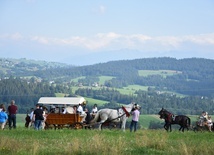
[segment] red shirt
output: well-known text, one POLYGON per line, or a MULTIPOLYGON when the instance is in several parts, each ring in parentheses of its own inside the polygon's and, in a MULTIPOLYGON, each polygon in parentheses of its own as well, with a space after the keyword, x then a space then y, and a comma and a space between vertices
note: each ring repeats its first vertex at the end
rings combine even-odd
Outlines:
POLYGON ((12 114, 16 114, 18 109, 16 105, 11 105, 8 107, 8 111, 10 115, 12 114))

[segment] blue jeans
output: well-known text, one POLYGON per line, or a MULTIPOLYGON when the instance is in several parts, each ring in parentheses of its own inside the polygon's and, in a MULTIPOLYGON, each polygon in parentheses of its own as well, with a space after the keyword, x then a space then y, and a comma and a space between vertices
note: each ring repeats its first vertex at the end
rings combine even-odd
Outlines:
POLYGON ((16 129, 16 115, 14 114, 10 114, 8 117, 9 129, 11 129, 12 127, 12 125, 14 129, 15 127, 16 129))
POLYGON ((35 130, 40 130, 42 125, 42 120, 35 120, 34 124, 35 130))
POLYGON ((130 131, 131 133, 134 127, 134 132, 136 132, 137 128, 137 123, 139 122, 135 121, 132 120, 130 126, 130 131))

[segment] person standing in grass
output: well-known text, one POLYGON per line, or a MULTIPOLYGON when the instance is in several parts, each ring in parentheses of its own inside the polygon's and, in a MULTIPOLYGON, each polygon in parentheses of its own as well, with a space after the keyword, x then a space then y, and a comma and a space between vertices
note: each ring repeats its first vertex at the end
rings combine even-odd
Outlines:
POLYGON ((18 110, 17 106, 15 105, 15 101, 13 100, 11 100, 11 104, 8 108, 9 118, 8 116, 9 128, 10 130, 12 127, 12 123, 13 125, 14 130, 16 127, 16 114, 18 110))
POLYGON ((43 114, 43 110, 41 109, 39 104, 36 104, 36 109, 34 111, 34 122, 35 130, 40 130, 42 127, 42 122, 44 119, 43 114))
POLYGON ((4 105, 2 103, 0 106, 0 126, 2 130, 3 130, 7 121, 8 117, 7 113, 5 112, 6 110, 4 105))
POLYGON ((137 129, 137 124, 139 120, 139 117, 140 113, 137 106, 135 106, 131 113, 132 117, 132 120, 130 126, 130 132, 132 132, 133 130, 134 127, 134 131, 135 133, 137 129))
POLYGON ((28 128, 32 127, 32 125, 34 121, 33 119, 35 118, 33 118, 34 114, 34 108, 31 108, 31 112, 29 116, 30 116, 30 121, 28 127, 28 128))
POLYGON ((212 116, 208 116, 207 125, 210 132, 212 132, 213 123, 211 117, 212 116))

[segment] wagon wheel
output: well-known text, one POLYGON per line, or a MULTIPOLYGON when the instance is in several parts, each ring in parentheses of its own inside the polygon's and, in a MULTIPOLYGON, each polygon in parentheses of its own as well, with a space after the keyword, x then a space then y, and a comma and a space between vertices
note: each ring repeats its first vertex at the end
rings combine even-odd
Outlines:
POLYGON ((71 130, 72 129, 83 129, 83 123, 79 122, 77 122, 70 125, 71 130))

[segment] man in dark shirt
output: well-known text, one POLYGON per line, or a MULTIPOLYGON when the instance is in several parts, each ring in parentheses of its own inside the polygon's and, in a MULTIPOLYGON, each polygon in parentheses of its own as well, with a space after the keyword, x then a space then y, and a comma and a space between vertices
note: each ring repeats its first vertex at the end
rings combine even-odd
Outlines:
POLYGON ((14 130, 16 127, 16 114, 18 110, 17 106, 15 105, 15 101, 13 100, 11 100, 11 104, 8 108, 9 117, 8 115, 9 129, 13 128, 12 127, 12 123, 13 125, 14 130))
POLYGON ((41 108, 40 110, 40 105, 38 104, 37 103, 36 108, 34 111, 34 118, 35 122, 34 120, 35 130, 40 130, 42 125, 42 121, 44 120, 43 114, 43 110, 41 108))

